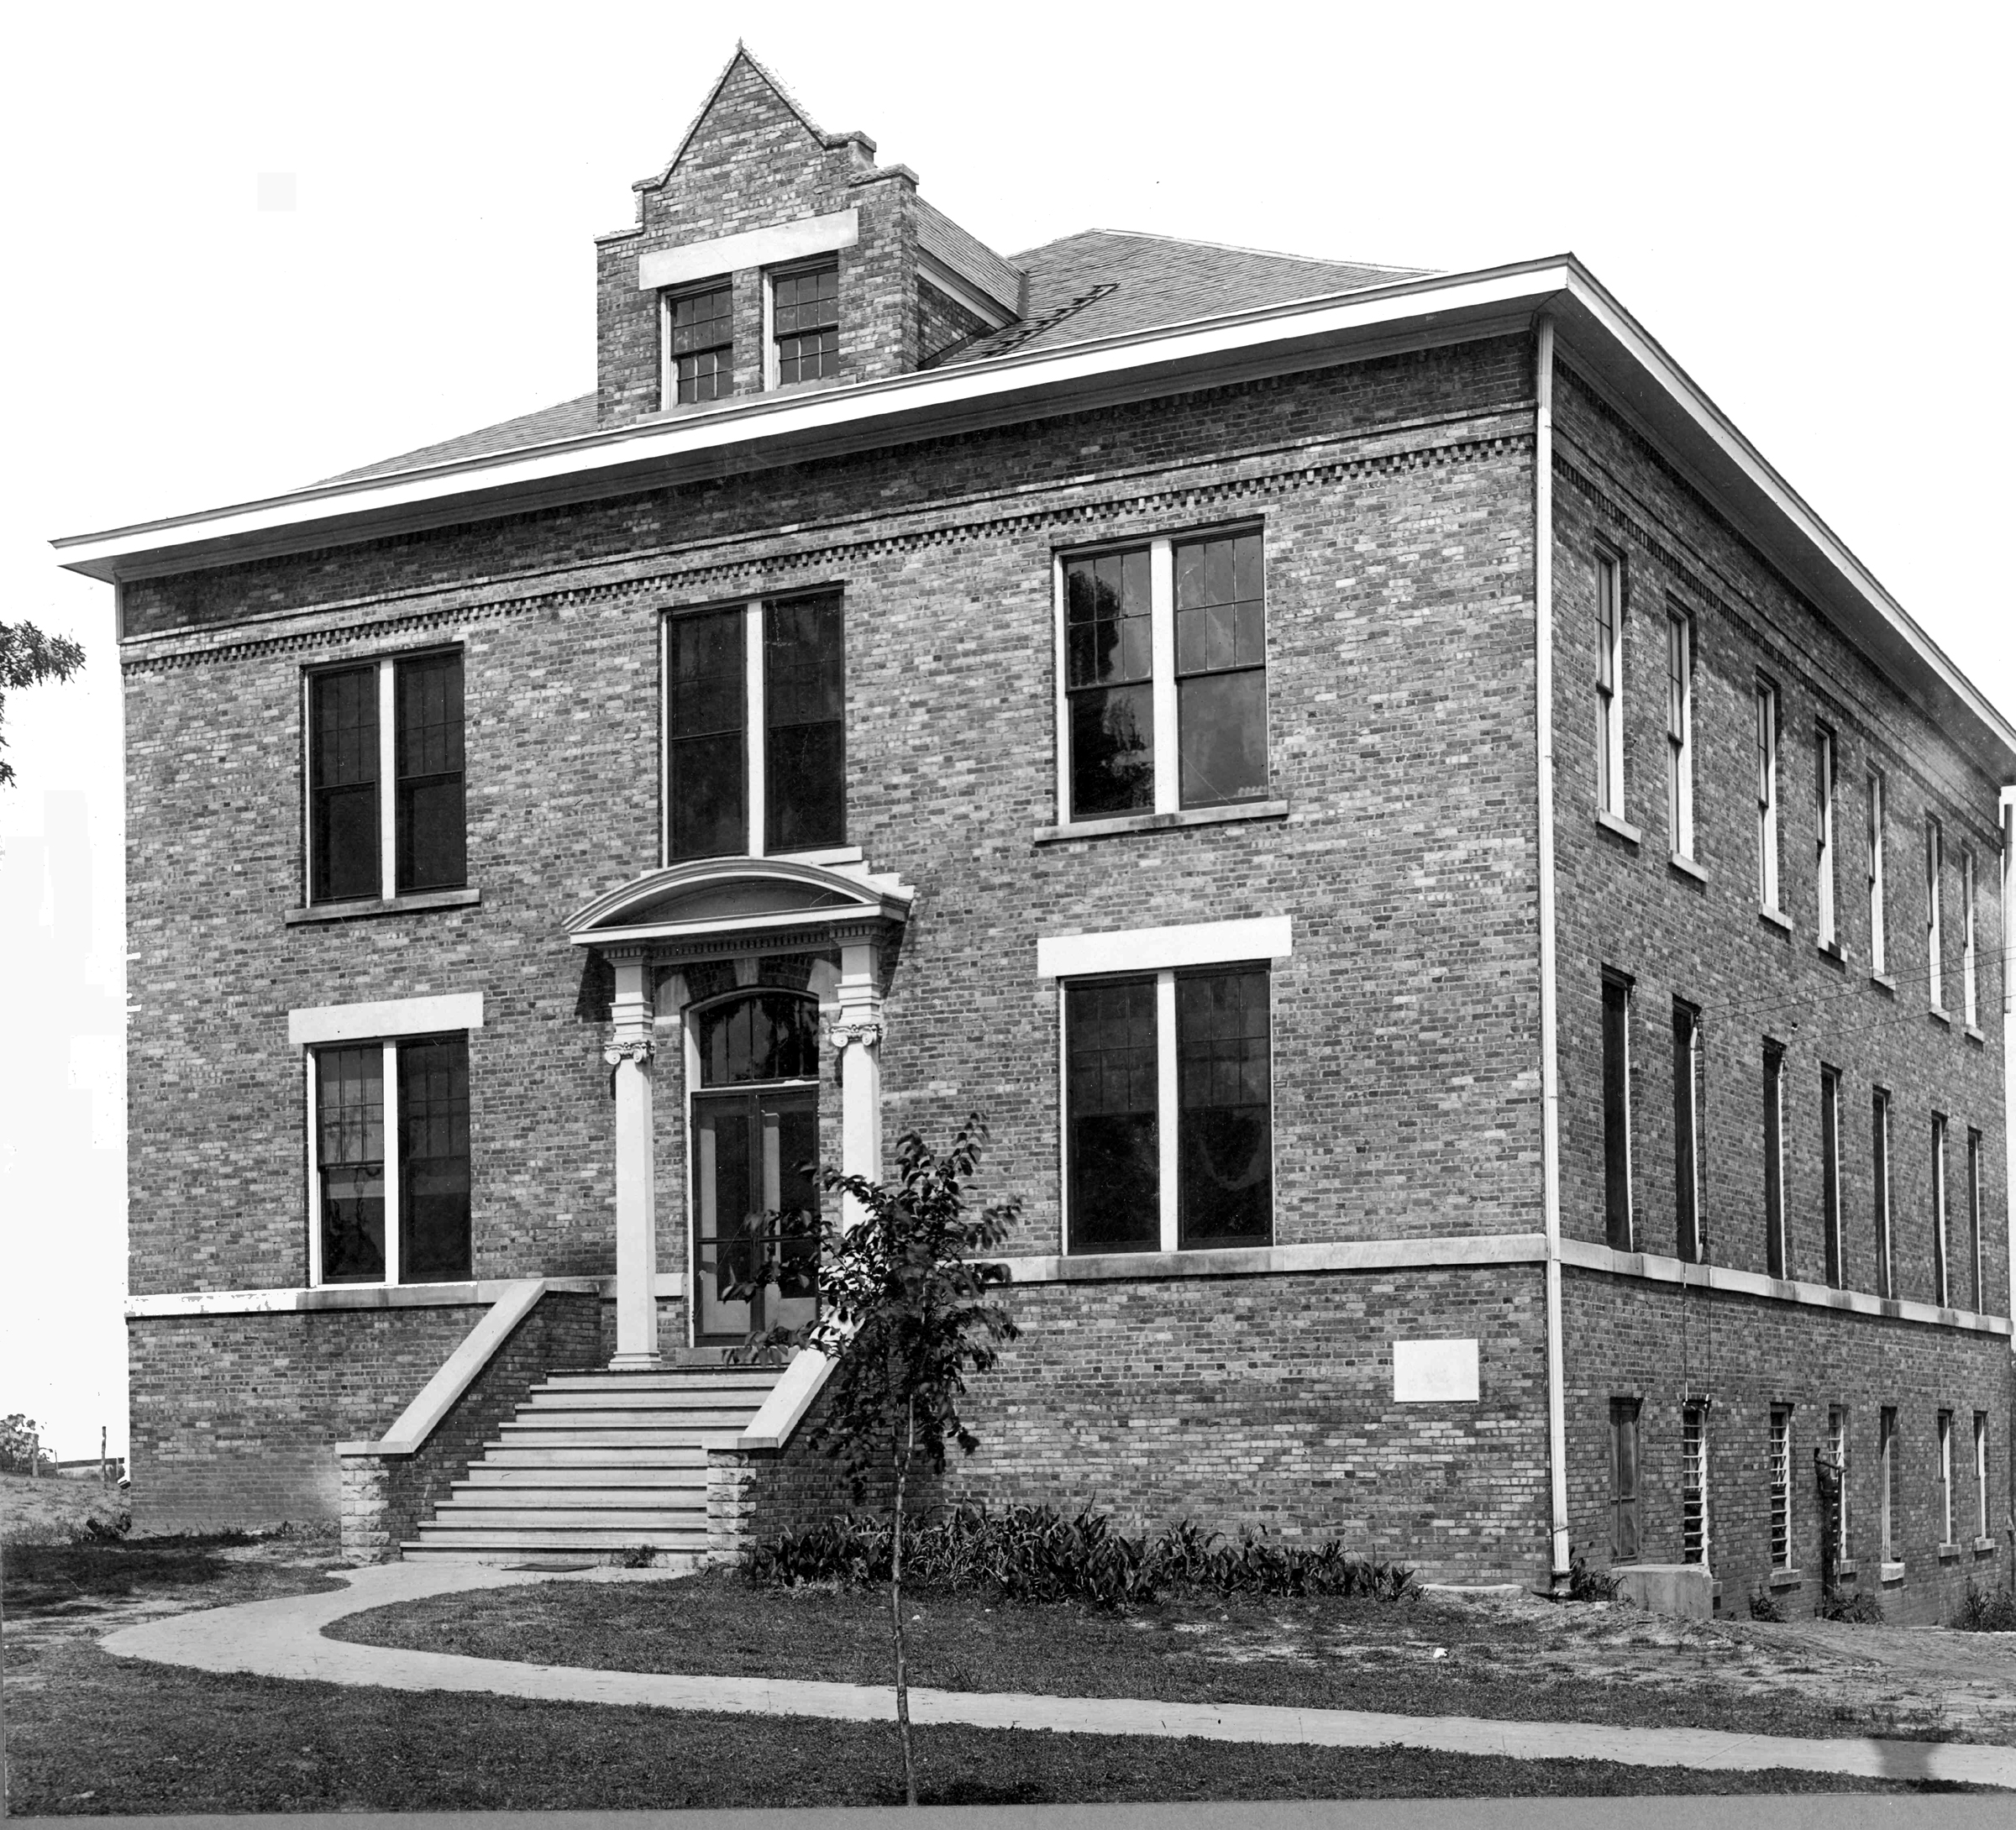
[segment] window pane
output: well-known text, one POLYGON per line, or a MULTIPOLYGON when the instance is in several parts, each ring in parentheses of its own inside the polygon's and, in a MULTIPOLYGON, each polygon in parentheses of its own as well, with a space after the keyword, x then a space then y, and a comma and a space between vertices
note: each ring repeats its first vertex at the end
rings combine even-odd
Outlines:
POLYGON ((402 1045, 399 1050, 401 1140, 401 1282, 461 1281, 471 1276, 469 1096, 466 1040, 455 1038, 402 1045))
POLYGON ((1764 1057, 1764 1190, 1768 1274, 1780 1277, 1787 1276, 1784 1228, 1782 1137, 1782 1050, 1776 1044, 1767 1044, 1764 1057))
POLYGON ((765 846, 774 853, 843 843, 845 824, 844 687, 841 608, 837 596, 769 604, 765 609, 765 846))
POLYGON ((1152 689, 1145 682, 1138 685, 1099 689, 1073 695, 1069 700, 1073 817, 1078 819, 1150 809, 1153 802, 1152 689))
POLYGON ((372 666, 315 675, 310 681, 310 847, 312 863, 310 896, 313 902, 376 896, 381 893, 380 859, 378 669, 372 666))
POLYGON ((816 1002, 783 992, 763 992, 702 1010, 698 1021, 701 1086, 711 1088, 784 1079, 816 1079, 818 1073, 816 1002))
POLYGON ((1177 1041, 1179 1093, 1179 1243, 1185 1247, 1267 1243, 1271 1237, 1271 1103, 1268 1020, 1268 974, 1263 967, 1246 967, 1234 971, 1184 976, 1177 980, 1177 1041))
POLYGON ((317 1052, 317 1152, 323 1282, 381 1282, 385 1275, 385 1224, 383 1050, 375 1044, 361 1047, 321 1050, 317 1052))
POLYGON ((1624 983, 1605 978, 1602 985, 1602 1048, 1606 1240, 1611 1249, 1633 1250, 1630 1176, 1628 1057, 1629 989, 1624 983))
POLYGON ((1209 674, 1179 682, 1182 805, 1189 808, 1264 797, 1268 784, 1265 726, 1265 675, 1259 669, 1242 672, 1209 674))
POLYGON ((1148 679, 1152 665, 1150 638, 1151 598, 1149 554, 1146 548, 1069 563, 1066 569, 1067 688, 1074 689, 1148 679))
POLYGON ((458 653, 398 663, 396 671, 397 718, 397 888, 400 893, 458 887, 466 882, 462 657, 458 653))
POLYGON ((1156 1249, 1160 1243, 1156 994, 1152 978, 1067 988, 1065 998, 1067 1051, 1067 1130, 1070 1245, 1073 1251, 1156 1249))
POLYGON ((672 302, 672 349, 675 354, 682 355, 726 347, 731 340, 732 309, 730 286, 724 285, 676 297, 672 302))
POLYGON ((744 853, 748 848, 744 747, 746 612, 740 607, 670 619, 667 634, 670 857, 673 861, 744 853))

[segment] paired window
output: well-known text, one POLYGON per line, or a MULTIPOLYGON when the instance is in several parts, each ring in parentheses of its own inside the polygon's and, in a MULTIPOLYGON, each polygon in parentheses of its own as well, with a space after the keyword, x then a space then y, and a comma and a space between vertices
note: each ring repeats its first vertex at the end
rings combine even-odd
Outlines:
POLYGON ((1878 1486, 1880 1513, 1879 1528, 1882 1560, 1886 1565, 1899 1562, 1897 1528, 1898 1523, 1897 1412, 1894 1408, 1884 1407, 1879 1412, 1878 1486))
POLYGON ((306 679, 308 767, 307 882, 311 905, 464 887, 466 882, 462 655, 449 651, 314 672, 306 679))
POLYGON ((838 262, 830 259, 772 275, 769 280, 772 385, 781 385, 838 374, 838 262))
POLYGON ((1611 1553, 1613 1563, 1634 1560, 1639 1556, 1641 1539, 1641 1511, 1639 1446, 1640 1399, 1634 1397, 1613 1397, 1610 1401, 1610 1424, 1612 1511, 1611 1553))
POLYGON ((465 1035, 322 1046, 311 1054, 310 1179, 312 1202, 311 1282, 323 1284, 464 1281, 471 1276, 469 1087, 465 1035))
POLYGON ((1606 1241, 1612 1249, 1628 1251, 1634 1249, 1631 1201, 1630 1051, 1630 981, 1606 970, 1602 981, 1602 1057, 1606 1241))
POLYGON ((726 279, 665 296, 666 362, 674 400, 680 404, 709 401, 732 393, 732 288, 726 279))
POLYGON ((1689 1402, 1683 1409, 1682 1529, 1683 1561, 1704 1565, 1709 1560, 1708 1459, 1708 1408, 1704 1403, 1689 1402))
POLYGON ((845 843, 844 685, 842 607, 837 592, 670 616, 665 624, 666 745, 665 847, 668 863, 710 857, 778 855, 835 847, 845 843))
POLYGON ((1767 1039, 1763 1050, 1763 1090, 1764 1201, 1767 1268, 1771 1277, 1787 1277, 1786 1223, 1783 1180, 1782 1116, 1783 1046, 1767 1039))
POLYGON ((1943 832, 1937 817, 1927 816, 1924 851, 1925 874, 1927 969, 1929 1004, 1935 1010, 1943 1010, 1943 930, 1941 886, 1943 873, 1943 832))
POLYGON ((1839 1474, 1834 1522, 1835 1557, 1840 1563, 1851 1560, 1850 1487, 1850 1434, 1849 1414, 1845 1407, 1837 1405, 1829 1408, 1829 1455, 1839 1474))
POLYGON ((1700 1133, 1704 1100, 1704 1068, 1698 1010, 1676 999, 1672 1022, 1677 1253, 1683 1262, 1698 1262, 1704 1257, 1705 1245, 1700 1216, 1700 1133))
POLYGON ((1940 1528, 1940 1545, 1951 1545, 1955 1541, 1955 1521, 1953 1469, 1953 1413, 1947 1409, 1937 1413, 1938 1481, 1940 1528))
POLYGON ((1835 835, 1835 741, 1834 731, 1821 725, 1815 733, 1815 868, 1819 944, 1823 949, 1839 950, 1835 910, 1836 879, 1835 835))
POLYGON ((1268 789, 1263 537, 1257 529, 1185 540, 1157 540, 1144 547, 1062 560, 1066 804, 1070 821, 1220 805, 1263 799, 1268 789))
POLYGON ((1890 1094, 1881 1088, 1873 1090, 1872 1140, 1873 1226, 1878 1295, 1887 1298, 1895 1295, 1892 1243, 1892 1209, 1889 1167, 1890 1094))
POLYGON ((1674 854, 1686 858, 1693 856, 1693 619, 1685 611, 1669 610, 1667 626, 1667 805, 1669 843, 1674 854))
POLYGON ((1757 889, 1761 908, 1776 913, 1779 909, 1778 849, 1779 807, 1778 761, 1779 721, 1777 689, 1761 679, 1756 684, 1755 694, 1757 889))
POLYGON ((1769 1461, 1769 1520, 1771 1567, 1783 1570, 1793 1568, 1793 1545, 1791 1407, 1774 1404, 1770 1412, 1768 1450, 1769 1461))
POLYGON ((1272 1238, 1272 1162, 1269 971, 1264 965, 1237 965, 1065 983, 1063 991, 1068 1249, 1079 1253, 1265 1245, 1272 1238))
POLYGON ((1624 813, 1623 653, 1623 566, 1619 557, 1599 553, 1595 561, 1595 695, 1599 810, 1621 818, 1624 813))
POLYGON ((1950 1269, 1948 1247, 1946 1182, 1947 1119, 1936 1112, 1931 1120, 1931 1175, 1933 1211, 1933 1236, 1935 1302, 1943 1308, 1950 1303, 1950 1269))
POLYGON ((1887 972, 1887 952, 1884 872, 1885 783, 1881 773, 1872 772, 1867 778, 1867 894, 1872 973, 1880 977, 1887 972))
POLYGON ((1840 1287, 1845 1280, 1840 1177, 1840 1071, 1824 1065, 1821 1071, 1821 1133, 1824 1244, 1826 1280, 1830 1286, 1840 1287))

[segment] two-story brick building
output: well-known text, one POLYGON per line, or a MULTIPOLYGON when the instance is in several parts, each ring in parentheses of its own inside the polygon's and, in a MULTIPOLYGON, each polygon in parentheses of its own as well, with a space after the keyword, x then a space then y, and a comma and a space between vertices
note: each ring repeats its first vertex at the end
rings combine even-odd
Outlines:
POLYGON ((1021 1339, 974 1392, 980 1450, 951 1474, 954 1492, 1343 1537, 1447 1579, 1561 1580, 1570 1560, 1712 1568, 1729 1607, 1760 1583, 1816 1595, 1822 1528, 1814 1452, 1846 1464, 1843 1558, 1898 1618, 1935 1616, 1966 1579, 2007 1575, 2010 1315, 2003 1090, 2004 784, 2016 733, 1595 278, 1571 256, 1441 275, 1093 230, 1006 259, 940 214, 864 135, 824 134, 740 51, 625 229, 600 240, 596 394, 287 496, 60 543, 64 564, 114 583, 126 678, 131 971, 131 1375, 136 1503, 153 1523, 341 1516, 357 1555, 733 1543, 832 1497, 805 1446, 823 1362, 752 1373, 718 1364, 753 1328, 808 1313, 811 1276, 732 1300, 748 1218, 801 1198, 811 1158, 873 1173, 896 1133, 989 1115, 988 1188, 1024 1199, 1011 1258, 1021 1339))

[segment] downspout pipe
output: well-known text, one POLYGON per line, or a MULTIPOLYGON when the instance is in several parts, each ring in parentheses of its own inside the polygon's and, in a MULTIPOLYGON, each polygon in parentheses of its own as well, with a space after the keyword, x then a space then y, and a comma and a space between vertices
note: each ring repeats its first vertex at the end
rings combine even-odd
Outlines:
POLYGON ((1553 395, 1555 324, 1544 312, 1536 320, 1535 586, 1538 827, 1538 887, 1542 1177, 1548 1452, 1551 1528, 1550 1590, 1563 1593, 1570 1575, 1561 1239, 1558 1025, 1554 812, 1555 809, 1553 647, 1553 395))

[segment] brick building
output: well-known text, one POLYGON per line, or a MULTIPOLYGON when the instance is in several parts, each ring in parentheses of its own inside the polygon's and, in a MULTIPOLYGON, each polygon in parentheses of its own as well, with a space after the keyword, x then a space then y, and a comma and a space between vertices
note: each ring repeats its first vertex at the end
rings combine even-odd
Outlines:
POLYGON ((1571 256, 1441 275, 1090 230, 1008 260, 940 214, 864 135, 825 134, 740 50, 627 228, 600 239, 595 395, 270 501, 60 543, 64 564, 114 583, 125 675, 132 973, 129 1333, 135 1505, 150 1524, 341 1516, 357 1555, 637 1544, 718 1549, 832 1497, 804 1445, 823 1366, 725 1372, 722 1347, 809 1308, 804 1281, 726 1301, 746 1215, 792 1203, 809 1157, 872 1172, 897 1133, 990 1116, 989 1188, 1024 1198, 1011 1259, 1021 1340, 975 1392, 980 1451, 951 1472, 955 1492, 1343 1537, 1451 1580, 1558 1580, 1569 1562, 1711 1569, 1729 1607, 1761 1583, 1815 1597, 1827 1526, 1815 1455, 1846 1467, 1836 1554, 1897 1618, 1936 1617, 1965 1580, 2006 1578, 2010 1386, 2000 807, 2016 734, 1614 298, 1571 256))

